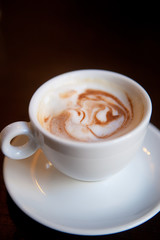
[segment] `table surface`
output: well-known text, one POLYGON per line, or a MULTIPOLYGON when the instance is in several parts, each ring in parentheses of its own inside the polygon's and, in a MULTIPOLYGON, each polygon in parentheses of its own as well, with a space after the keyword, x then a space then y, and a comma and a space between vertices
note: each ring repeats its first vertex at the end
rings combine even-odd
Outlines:
MULTIPOLYGON (((29 121, 28 114, 28 105, 31 97, 35 90, 43 83, 52 77, 65 72, 78 69, 105 69, 121 73, 134 79, 138 82, 146 89, 150 96, 153 104, 153 109, 151 121, 156 127, 160 128, 160 110, 159 103, 160 95, 159 91, 160 81, 160 63, 159 59, 160 53, 160 31, 158 23, 158 15, 156 6, 149 5, 149 6, 123 6, 114 2, 106 5, 94 2, 81 1, 81 4, 76 1, 18 1, 3 1, 0 5, 0 92, 1 115, 0 129, 2 129, 8 124, 20 120, 29 121)), ((4 185, 2 169, 4 155, 0 153, 1 162, 0 167, 0 239, 34 239, 38 232, 42 238, 48 239, 51 235, 55 239, 147 239, 159 239, 160 233, 160 213, 145 223, 133 229, 118 234, 95 237, 76 236, 63 233, 50 229, 36 222, 23 213, 15 204, 10 197, 4 185)))

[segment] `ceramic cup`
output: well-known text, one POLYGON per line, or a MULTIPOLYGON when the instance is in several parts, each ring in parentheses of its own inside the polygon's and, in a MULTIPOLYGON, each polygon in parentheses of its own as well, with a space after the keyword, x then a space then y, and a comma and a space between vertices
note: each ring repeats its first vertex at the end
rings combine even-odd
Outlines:
MULTIPOLYGON (((1 147, 3 154, 12 159, 23 159, 28 157, 35 153, 38 148, 42 149, 48 160, 61 172, 75 179, 86 181, 99 181, 111 176, 127 166, 127 165, 133 158, 141 146, 150 120, 152 107, 150 98, 144 89, 135 81, 121 74, 103 70, 80 70, 66 73, 53 78, 45 83, 36 91, 31 99, 29 106, 29 113, 30 121, 29 123, 21 121, 13 123, 4 128, 1 133, 1 147), (121 136, 115 137, 115 138, 102 141, 92 142, 82 142, 64 139, 54 135, 42 127, 37 117, 40 102, 45 94, 56 84, 62 84, 67 83, 70 79, 81 82, 84 78, 97 81, 99 83, 98 79, 102 79, 107 82, 115 84, 123 88, 128 95, 132 94, 132 104, 134 109, 135 101, 138 101, 143 110, 142 116, 138 124, 131 130, 121 136), (13 146, 11 143, 12 139, 19 135, 26 135, 28 138, 28 142, 22 146, 13 146)), ((134 115, 139 114, 135 107, 134 115)))

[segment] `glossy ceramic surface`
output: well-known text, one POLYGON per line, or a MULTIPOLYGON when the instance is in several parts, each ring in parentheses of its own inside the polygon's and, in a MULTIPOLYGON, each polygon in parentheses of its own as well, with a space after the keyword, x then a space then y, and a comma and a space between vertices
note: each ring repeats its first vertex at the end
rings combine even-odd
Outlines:
MULTIPOLYGON (((159 212, 160 208, 160 150, 159 146, 160 142, 160 131, 150 124, 144 141, 141 149, 139 153, 127 167, 117 174, 107 180, 96 182, 84 182, 78 181, 64 175, 54 168, 54 166, 48 161, 39 149, 35 155, 26 159, 19 161, 14 161, 6 157, 4 160, 4 180, 8 191, 15 202, 25 213, 37 221, 49 227, 57 230, 75 234, 86 235, 98 235, 115 233, 135 227, 143 223, 159 212)), ((22 137, 17 139, 17 143, 21 143, 22 137)))

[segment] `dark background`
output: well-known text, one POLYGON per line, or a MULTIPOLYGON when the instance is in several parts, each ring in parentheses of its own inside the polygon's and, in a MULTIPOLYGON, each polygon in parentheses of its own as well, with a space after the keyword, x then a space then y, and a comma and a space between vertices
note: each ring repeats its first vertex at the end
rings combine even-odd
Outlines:
MULTIPOLYGON (((98 69, 104 69, 119 72, 132 78, 141 84, 147 91, 152 99, 153 107, 151 122, 160 129, 160 109, 159 105, 160 93, 160 31, 158 5, 153 1, 138 2, 132 1, 125 2, 121 1, 75 1, 71 0, 65 1, 46 1, 6 0, 0 2, 0 106, 1 112, 0 129, 12 122, 22 120, 29 121, 28 114, 28 105, 31 97, 35 90, 43 83, 54 76, 72 70, 93 68, 98 69)), ((83 237, 64 234, 49 229, 32 220, 23 213, 13 202, 7 193, 3 180, 2 172, 3 160, 3 155, 0 153, 1 162, 0 167, 0 239, 33 239, 37 238, 37 232, 41 234, 41 237, 48 239, 52 236, 53 239, 137 239, 159 239, 160 233, 160 213, 146 223, 134 229, 114 235, 97 237, 83 237)))

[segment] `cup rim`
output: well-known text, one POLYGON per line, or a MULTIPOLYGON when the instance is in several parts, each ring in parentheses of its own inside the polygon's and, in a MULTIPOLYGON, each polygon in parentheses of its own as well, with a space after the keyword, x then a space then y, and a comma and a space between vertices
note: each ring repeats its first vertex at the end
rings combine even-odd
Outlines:
MULTIPOLYGON (((47 81, 40 86, 35 92, 32 97, 30 101, 28 110, 29 112, 29 116, 31 121, 38 130, 43 133, 43 135, 53 141, 63 145, 72 146, 91 147, 107 145, 119 142, 125 140, 127 140, 131 135, 135 135, 143 126, 147 126, 150 120, 151 115, 152 111, 152 103, 150 97, 146 91, 139 83, 132 79, 131 78, 119 73, 112 71, 100 69, 83 69, 79 70, 76 70, 63 73, 52 78, 47 81), (80 72, 93 72, 98 72, 111 74, 111 75, 123 78, 123 79, 131 84, 131 85, 136 87, 141 93, 145 97, 147 108, 146 112, 144 114, 143 118, 139 124, 133 129, 123 135, 117 137, 112 139, 109 139, 101 141, 89 142, 85 142, 68 139, 62 138, 54 135, 41 126, 41 125, 38 120, 36 114, 38 113, 35 114, 35 108, 34 106, 36 102, 36 100, 38 96, 41 92, 44 92, 44 88, 53 83, 56 79, 64 77, 67 75, 77 73, 77 74, 80 72)), ((39 102, 36 104, 39 105, 39 102)))

